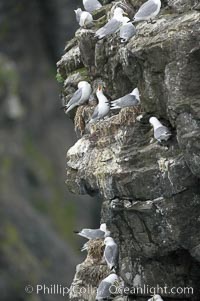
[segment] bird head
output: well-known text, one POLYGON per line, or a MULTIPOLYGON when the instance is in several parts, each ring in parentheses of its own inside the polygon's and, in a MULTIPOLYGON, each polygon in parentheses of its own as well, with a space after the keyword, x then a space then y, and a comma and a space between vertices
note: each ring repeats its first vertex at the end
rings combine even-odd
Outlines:
POLYGON ((154 294, 150 300, 155 301, 163 301, 160 295, 156 294, 155 296, 154 294))
POLYGON ((114 273, 110 274, 107 278, 108 282, 115 284, 113 283, 118 280, 118 276, 114 273))
POLYGON ((89 82, 84 81, 80 81, 78 84, 78 88, 81 88, 89 84, 87 83, 89 82))
POLYGON ((150 124, 154 125, 154 124, 158 122, 158 119, 155 117, 151 117, 149 120, 150 124))
POLYGON ((123 21, 122 19, 123 23, 124 26, 126 24, 131 20, 127 17, 123 17, 123 21))
POLYGON ((114 240, 110 237, 106 237, 104 240, 104 244, 106 245, 113 241, 114 240))
POLYGON ((114 12, 114 16, 115 16, 118 15, 116 16, 120 15, 124 15, 125 13, 123 9, 119 7, 115 8, 114 12))
POLYGON ((79 9, 74 10, 75 14, 78 14, 82 12, 82 9, 81 8, 77 8, 79 9))
POLYGON ((140 100, 140 94, 138 88, 135 88, 131 93, 131 95, 134 95, 139 102, 140 100))
POLYGON ((104 223, 100 225, 100 230, 104 231, 105 233, 107 228, 106 226, 106 223, 104 223))

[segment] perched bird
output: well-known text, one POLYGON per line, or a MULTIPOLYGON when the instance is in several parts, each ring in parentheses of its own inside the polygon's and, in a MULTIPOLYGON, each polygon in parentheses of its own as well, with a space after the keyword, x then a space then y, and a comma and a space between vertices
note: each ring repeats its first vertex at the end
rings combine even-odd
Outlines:
POLYGON ((153 19, 157 16, 160 11, 161 5, 161 0, 149 0, 143 4, 139 9, 137 13, 135 15, 133 19, 135 22, 142 21, 149 21, 149 19, 152 23, 152 19, 153 19))
POLYGON ((96 289, 101 281, 110 274, 109 268, 104 264, 103 259, 104 248, 105 248, 103 240, 88 240, 87 256, 84 262, 77 266, 76 273, 70 288, 69 299, 76 300, 81 300, 94 301, 95 299, 97 290, 96 289))
POLYGON ((78 83, 78 89, 74 94, 68 103, 63 107, 65 111, 66 114, 70 111, 75 107, 83 104, 88 100, 92 92, 92 90, 91 86, 88 82, 84 81, 82 81, 78 83))
POLYGON ((147 300, 149 301, 163 301, 163 300, 160 295, 155 295, 151 298, 147 300))
MULTIPOLYGON (((97 290, 96 300, 100 301, 101 300, 108 300, 110 297, 112 292, 112 288, 111 287, 116 285, 118 281, 118 276, 115 274, 113 273, 111 274, 100 282, 100 283, 97 290)), ((115 291, 116 291, 115 287, 114 290, 115 291)))
POLYGON ((96 10, 100 9, 102 7, 101 3, 97 0, 83 0, 83 5, 86 11, 90 13, 91 13, 96 10))
POLYGON ((121 8, 117 7, 114 11, 114 16, 101 28, 96 31, 95 36, 96 37, 98 37, 98 39, 101 39, 118 31, 120 27, 123 23, 123 19, 125 14, 127 14, 121 8))
POLYGON ((74 11, 76 15, 76 19, 80 26, 81 27, 87 28, 92 26, 93 24, 93 19, 92 15, 88 12, 86 11, 82 11, 82 9, 80 8, 76 9, 78 10, 74 10, 74 11))
POLYGON ((151 117, 149 120, 150 124, 153 126, 154 130, 154 138, 160 142, 163 141, 167 141, 171 136, 172 135, 170 131, 167 127, 162 125, 160 121, 155 117, 151 117))
POLYGON ((111 109, 119 109, 127 107, 136 106, 140 104, 140 97, 138 88, 135 88, 131 93, 124 96, 116 100, 112 101, 110 105, 111 107, 111 109))
POLYGON ((102 86, 100 85, 99 84, 97 90, 96 95, 97 97, 99 102, 95 109, 93 114, 89 123, 91 123, 103 118, 109 114, 110 108, 110 104, 107 98, 103 93, 102 86))
POLYGON ((136 28, 130 21, 129 23, 130 19, 128 17, 124 17, 123 20, 123 24, 120 28, 120 38, 122 43, 125 43, 129 41, 136 33, 136 28))
POLYGON ((118 256, 118 247, 116 243, 115 242, 112 237, 106 237, 104 241, 105 246, 104 257, 106 261, 108 266, 110 269, 111 270, 116 267, 116 264, 118 256))
POLYGON ((93 239, 102 239, 109 235, 110 235, 110 231, 107 230, 107 227, 105 223, 101 224, 99 229, 82 229, 80 232, 76 231, 74 232, 81 236, 85 238, 90 240, 93 239))

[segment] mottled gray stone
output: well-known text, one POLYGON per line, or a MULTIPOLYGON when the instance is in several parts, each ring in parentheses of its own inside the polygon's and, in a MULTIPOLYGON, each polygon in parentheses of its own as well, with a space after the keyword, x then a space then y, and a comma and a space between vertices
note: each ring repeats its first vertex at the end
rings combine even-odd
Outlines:
POLYGON ((183 113, 181 114, 180 114, 177 120, 177 135, 179 144, 183 151, 185 159, 187 163, 193 174, 199 178, 200 176, 200 121, 194 118, 192 114, 187 113, 183 113))

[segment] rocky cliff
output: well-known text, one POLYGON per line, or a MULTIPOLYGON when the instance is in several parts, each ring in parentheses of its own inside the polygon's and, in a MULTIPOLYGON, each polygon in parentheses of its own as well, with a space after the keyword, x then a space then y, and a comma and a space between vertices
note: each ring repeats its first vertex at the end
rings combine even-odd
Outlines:
MULTIPOLYGON (((63 98, 66 102, 74 90, 79 80, 89 80, 95 89, 100 79, 113 99, 125 95, 137 86, 141 94, 141 110, 143 117, 139 122, 136 118, 138 113, 130 108, 126 108, 102 121, 96 123, 86 130, 85 126, 94 108, 93 102, 77 110, 71 117, 75 117, 75 127, 81 137, 67 153, 67 187, 74 193, 96 196, 102 200, 102 222, 106 222, 119 247, 119 268, 118 273, 123 279, 127 287, 148 285, 156 287, 156 285, 172 287, 194 287, 194 294, 189 296, 182 294, 172 296, 168 293, 163 300, 199 300, 200 296, 200 191, 199 187, 200 167, 200 36, 199 26, 200 17, 198 1, 170 0, 162 2, 162 10, 155 24, 141 23, 137 25, 137 35, 125 45, 121 45, 117 37, 98 41, 94 38, 95 27, 90 30, 81 29, 76 32, 74 39, 67 44, 64 55, 58 63, 59 76, 64 79, 63 98), (166 146, 152 140, 153 133, 147 119, 154 114, 172 129, 173 137, 166 146)), ((113 3, 106 5, 93 16, 97 21, 96 27, 100 27, 105 21, 105 13, 109 11, 113 3)), ((131 17, 143 1, 126 0, 126 9, 131 17)), ((146 300, 148 295, 144 296, 128 296, 128 300, 146 300)))

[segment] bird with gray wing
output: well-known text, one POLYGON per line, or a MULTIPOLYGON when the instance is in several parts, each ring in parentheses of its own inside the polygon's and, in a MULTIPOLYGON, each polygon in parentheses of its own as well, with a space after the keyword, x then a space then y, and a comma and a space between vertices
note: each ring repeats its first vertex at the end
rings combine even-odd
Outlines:
POLYGON ((123 19, 125 14, 126 14, 123 10, 122 8, 118 7, 116 8, 115 8, 113 17, 101 28, 96 31, 95 36, 96 37, 98 37, 98 39, 101 39, 108 36, 109 35, 113 34, 119 30, 123 23, 123 19))
POLYGON ((163 300, 160 295, 155 295, 151 298, 147 300, 149 301, 163 301, 163 300))
POLYGON ((93 25, 93 19, 92 15, 88 12, 86 11, 82 11, 82 9, 80 8, 76 9, 78 10, 74 10, 74 11, 76 15, 76 19, 80 26, 80 27, 87 28, 92 27, 93 25))
POLYGON ((90 13, 91 13, 96 10, 100 9, 102 7, 101 3, 97 0, 83 0, 83 5, 86 11, 90 13))
POLYGON ((102 224, 101 224, 99 229, 83 229, 80 231, 73 231, 76 233, 81 236, 90 240, 91 239, 102 239, 109 235, 110 235, 110 231, 107 230, 107 227, 105 223, 104 223, 102 224))
POLYGON ((108 266, 110 269, 111 270, 115 268, 117 263, 118 255, 118 247, 116 243, 115 242, 112 237, 106 237, 104 241, 105 246, 104 257, 108 266))
POLYGON ((91 123, 99 120, 102 119, 108 115, 110 111, 110 105, 109 101, 105 95, 103 93, 102 85, 98 85, 97 92, 96 90, 96 95, 98 99, 99 102, 95 109, 93 114, 89 123, 91 123))
POLYGON ((136 106, 140 104, 140 97, 138 88, 135 88, 131 93, 124 96, 118 99, 111 102, 110 107, 111 105, 111 110, 116 109, 120 109, 122 108, 136 106))
POLYGON ((121 43, 125 43, 129 41, 135 34, 136 36, 136 27, 131 23, 129 18, 128 17, 124 17, 123 20, 123 24, 120 28, 120 34, 119 32, 121 43))
POLYGON ((92 90, 91 85, 86 81, 82 81, 78 83, 78 90, 74 93, 72 97, 67 104, 63 107, 66 114, 70 111, 75 107, 84 104, 88 99, 89 101, 90 94, 91 96, 92 90))
POLYGON ((101 300, 106 300, 110 299, 112 291, 112 286, 114 286, 113 291, 116 291, 116 286, 119 279, 117 275, 113 273, 111 274, 101 281, 98 287, 97 291, 96 300, 100 301, 101 300))
POLYGON ((171 136, 172 135, 169 129, 165 126, 163 126, 161 122, 155 117, 151 117, 149 120, 150 124, 153 126, 154 130, 154 138, 160 142, 165 141, 167 141, 171 136))
POLYGON ((139 9, 137 13, 135 15, 133 19, 135 22, 144 21, 151 21, 159 14, 161 6, 161 0, 149 0, 143 4, 139 9))

